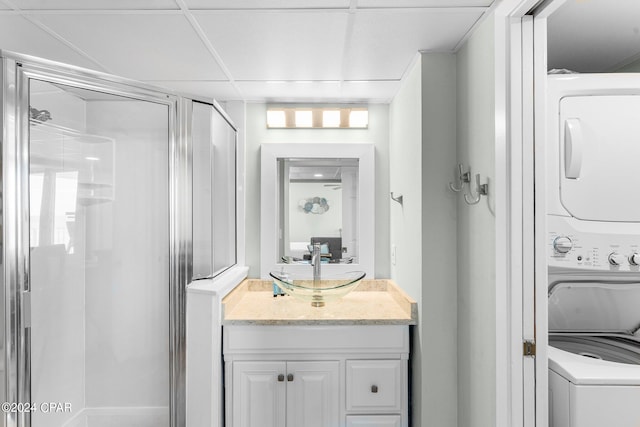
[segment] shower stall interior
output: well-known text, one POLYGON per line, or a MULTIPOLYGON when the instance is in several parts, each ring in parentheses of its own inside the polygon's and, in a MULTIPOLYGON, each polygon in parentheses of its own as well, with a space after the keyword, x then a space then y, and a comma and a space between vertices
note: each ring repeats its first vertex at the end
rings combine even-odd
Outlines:
POLYGON ((141 427, 183 426, 185 422, 185 288, 194 276, 207 278, 235 264, 235 169, 236 129, 214 101, 196 100, 112 76, 2 52, 2 135, 1 238, 0 347, 0 402, 4 402, 1 426, 68 427, 132 426, 141 427), (223 257, 213 257, 216 247, 223 257))

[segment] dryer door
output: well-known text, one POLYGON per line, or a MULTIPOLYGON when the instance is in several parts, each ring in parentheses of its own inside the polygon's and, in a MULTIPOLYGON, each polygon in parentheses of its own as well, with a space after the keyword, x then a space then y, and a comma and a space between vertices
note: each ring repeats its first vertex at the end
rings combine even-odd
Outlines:
POLYGON ((640 194, 635 185, 640 173, 640 96, 626 95, 617 96, 570 96, 562 98, 560 102, 560 147, 560 195, 562 203, 569 213, 576 218, 583 220, 624 222, 640 222, 640 194))

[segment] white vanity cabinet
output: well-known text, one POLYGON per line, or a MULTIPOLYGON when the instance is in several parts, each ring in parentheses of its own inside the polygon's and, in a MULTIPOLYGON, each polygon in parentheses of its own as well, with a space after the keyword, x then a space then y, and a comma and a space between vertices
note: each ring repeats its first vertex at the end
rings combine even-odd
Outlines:
POLYGON ((225 366, 225 427, 408 427, 408 381, 409 325, 242 325, 224 325, 223 351, 225 366))
POLYGON ((233 425, 245 427, 275 427, 288 425, 305 427, 320 426, 339 426, 339 398, 336 392, 339 386, 339 362, 331 361, 279 362, 275 361, 235 361, 232 368, 233 382, 232 386, 233 412, 233 425))

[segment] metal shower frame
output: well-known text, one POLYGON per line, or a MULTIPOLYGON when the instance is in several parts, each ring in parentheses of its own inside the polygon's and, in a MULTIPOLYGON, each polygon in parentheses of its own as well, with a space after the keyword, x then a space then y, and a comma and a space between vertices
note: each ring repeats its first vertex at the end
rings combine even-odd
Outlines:
MULTIPOLYGON (((6 381, 0 387, 5 387, 5 401, 10 402, 30 402, 30 337, 28 301, 24 294, 29 291, 29 165, 29 79, 36 79, 164 105, 168 106, 169 152, 169 230, 170 264, 170 427, 184 427, 186 420, 186 387, 186 287, 192 277, 192 192, 191 135, 190 120, 193 101, 209 104, 223 116, 237 134, 237 129, 215 101, 183 96, 174 92, 116 76, 0 50, 0 93, 2 97, 0 104, 0 120, 2 124, 0 170, 0 186, 2 231, 0 235, 1 262, 0 267, 0 291, 5 293, 5 352, 1 357, 5 358, 6 381)), ((31 427, 30 413, 6 413, 6 427, 31 427)))

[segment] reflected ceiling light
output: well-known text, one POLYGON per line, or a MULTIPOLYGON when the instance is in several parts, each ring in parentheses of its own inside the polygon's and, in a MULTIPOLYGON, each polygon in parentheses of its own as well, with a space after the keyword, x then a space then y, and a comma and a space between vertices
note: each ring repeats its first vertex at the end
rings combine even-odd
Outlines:
POLYGON ((101 160, 97 157, 94 157, 89 156, 85 157, 86 160, 93 161, 97 161, 101 160))
POLYGON ((340 127, 341 117, 340 110, 324 110, 323 113, 322 126, 326 128, 331 127, 335 128, 340 127))
POLYGON ((302 127, 313 127, 313 114, 311 110, 295 110, 295 127, 299 128, 302 127))
POLYGON ((312 176, 317 177, 323 177, 323 174, 319 173, 316 173, 312 176))

